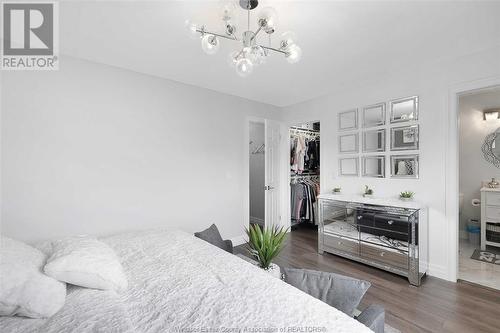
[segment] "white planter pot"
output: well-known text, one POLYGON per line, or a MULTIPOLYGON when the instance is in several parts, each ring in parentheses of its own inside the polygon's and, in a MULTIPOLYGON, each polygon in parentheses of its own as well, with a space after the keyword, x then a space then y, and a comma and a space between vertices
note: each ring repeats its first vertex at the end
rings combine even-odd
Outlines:
POLYGON ((277 265, 273 263, 271 263, 271 264, 267 269, 263 269, 266 273, 270 274, 270 275, 279 279, 281 279, 281 274, 280 267, 277 265))

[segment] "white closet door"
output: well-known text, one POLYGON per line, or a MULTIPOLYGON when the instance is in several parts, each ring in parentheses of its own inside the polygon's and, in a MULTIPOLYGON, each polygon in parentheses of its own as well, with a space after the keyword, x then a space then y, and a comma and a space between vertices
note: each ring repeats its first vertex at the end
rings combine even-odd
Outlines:
POLYGON ((265 226, 277 225, 281 224, 279 220, 280 214, 280 189, 279 176, 280 156, 279 152, 280 140, 280 127, 279 123, 271 120, 265 120, 265 127, 266 136, 265 149, 265 226))

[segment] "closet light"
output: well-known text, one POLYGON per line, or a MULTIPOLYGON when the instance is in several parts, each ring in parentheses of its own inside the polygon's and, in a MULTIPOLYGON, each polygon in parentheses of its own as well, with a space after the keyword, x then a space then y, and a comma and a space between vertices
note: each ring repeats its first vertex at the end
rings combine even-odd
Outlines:
POLYGON ((488 110, 484 110, 483 112, 484 120, 489 121, 499 120, 500 109, 494 109, 496 110, 490 109, 488 110))

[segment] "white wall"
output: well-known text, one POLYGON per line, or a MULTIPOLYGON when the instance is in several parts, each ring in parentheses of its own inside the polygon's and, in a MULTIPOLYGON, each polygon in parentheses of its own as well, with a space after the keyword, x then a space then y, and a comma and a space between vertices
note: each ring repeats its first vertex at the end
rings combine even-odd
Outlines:
POLYGON ((202 229, 216 222, 225 238, 243 235, 244 217, 245 152, 249 142, 243 137, 248 125, 247 116, 274 118, 279 117, 279 110, 270 106, 133 72, 70 58, 62 58, 59 72, 4 72, 1 81, 2 212, 1 234, 29 241, 83 233, 104 234, 125 230, 174 226, 191 232, 202 229))
POLYGON ((335 186, 341 186, 346 193, 359 193, 365 184, 372 186, 378 196, 396 196, 401 190, 411 190, 416 192, 416 198, 429 206, 430 221, 429 226, 430 275, 452 279, 452 258, 455 254, 449 253, 449 233, 454 232, 457 221, 452 225, 448 223, 446 207, 446 196, 458 196, 458 193, 446 193, 445 180, 448 170, 454 166, 446 166, 447 145, 449 124, 449 99, 450 89, 456 84, 491 77, 500 77, 500 48, 496 46, 488 50, 453 59, 441 59, 440 61, 403 69, 398 72, 382 76, 369 78, 355 86, 350 85, 327 96, 284 108, 285 121, 292 123, 314 120, 321 120, 321 191, 329 191, 335 186), (387 102, 393 98, 419 95, 420 102, 420 179, 415 180, 338 177, 337 130, 337 113, 356 107, 360 107, 380 102, 387 102))
POLYGON ((264 220, 265 216, 265 192, 264 188, 265 184, 265 154, 261 153, 256 154, 252 154, 252 151, 260 147, 265 142, 265 124, 257 122, 250 122, 249 129, 250 141, 254 142, 250 145, 249 164, 249 174, 250 212, 250 216, 259 220, 264 220))
POLYGON ((466 236, 465 230, 466 222, 469 218, 480 218, 480 207, 474 207, 471 203, 472 199, 480 199, 480 190, 482 182, 489 180, 494 177, 500 180, 500 170, 483 158, 483 154, 481 148, 485 138, 489 134, 497 130, 500 126, 500 120, 489 121, 485 121, 483 117, 483 109, 500 108, 500 89, 492 91, 484 92, 461 96, 459 102, 459 110, 460 114, 459 131, 460 140, 459 144, 460 152, 460 182, 459 184, 460 192, 464 194, 464 204, 460 224, 460 229, 462 236, 466 236))

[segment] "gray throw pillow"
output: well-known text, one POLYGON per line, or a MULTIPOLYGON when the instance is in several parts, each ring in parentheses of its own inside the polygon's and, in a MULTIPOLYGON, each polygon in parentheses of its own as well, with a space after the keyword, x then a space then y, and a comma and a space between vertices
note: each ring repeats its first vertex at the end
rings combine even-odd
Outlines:
POLYGON ((222 238, 215 224, 212 224, 210 227, 200 232, 198 232, 194 233, 195 236, 209 243, 222 249, 227 250, 227 246, 223 239, 222 238))
POLYGON ((310 270, 289 268, 284 268, 285 281, 293 286, 351 316, 353 316, 354 311, 358 306, 367 290, 371 285, 369 282, 333 273, 310 270))

